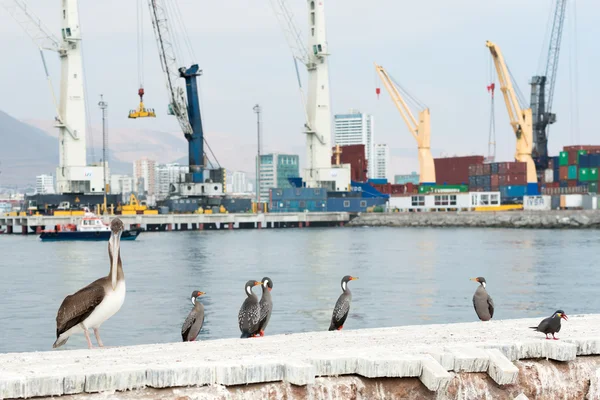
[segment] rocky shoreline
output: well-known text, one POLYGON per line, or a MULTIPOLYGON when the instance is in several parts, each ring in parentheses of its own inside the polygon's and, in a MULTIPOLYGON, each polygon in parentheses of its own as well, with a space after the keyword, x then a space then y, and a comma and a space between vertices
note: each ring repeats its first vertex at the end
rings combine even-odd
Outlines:
POLYGON ((361 213, 346 225, 358 227, 367 226, 373 227, 378 226, 401 227, 474 227, 507 228, 550 229, 600 229, 600 212, 595 210, 554 210, 550 211, 513 211, 491 212, 436 212, 374 213, 361 213))

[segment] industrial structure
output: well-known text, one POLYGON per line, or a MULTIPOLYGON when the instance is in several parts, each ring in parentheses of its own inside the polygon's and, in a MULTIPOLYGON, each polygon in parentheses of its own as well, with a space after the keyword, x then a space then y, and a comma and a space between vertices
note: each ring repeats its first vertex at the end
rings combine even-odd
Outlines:
POLYGON ((303 174, 304 185, 309 188, 323 188, 334 191, 350 190, 350 166, 346 164, 332 165, 331 160, 331 116, 328 58, 330 54, 328 50, 324 8, 324 0, 317 1, 307 0, 309 33, 308 38, 308 49, 301 37, 300 30, 296 27, 294 19, 286 0, 271 0, 272 6, 283 29, 294 58, 300 91, 305 111, 305 123, 307 166, 303 174), (306 67, 308 74, 308 91, 305 97, 298 69, 297 62, 302 63, 306 67))
POLYGON ((543 75, 533 76, 531 80, 531 100, 530 105, 532 112, 533 136, 534 142, 532 152, 534 161, 539 171, 546 169, 549 161, 548 144, 549 125, 556 122, 556 114, 552 113, 552 107, 559 60, 560 48, 565 17, 567 0, 556 0, 554 8, 551 15, 551 24, 547 57, 545 65, 545 71, 543 75))
POLYGON ((537 174, 536 168, 532 157, 533 141, 532 114, 532 108, 522 109, 519 103, 505 60, 499 47, 488 40, 486 44, 491 53, 497 73, 501 90, 503 94, 511 125, 516 137, 516 147, 515 160, 519 162, 523 162, 527 164, 527 195, 535 195, 539 194, 537 174))
POLYGON ((247 199, 240 199, 228 198, 224 193, 226 175, 224 169, 210 170, 210 179, 204 180, 204 172, 207 166, 207 157, 204 150, 205 141, 199 100, 197 78, 202 72, 196 63, 188 67, 181 67, 176 57, 176 45, 173 27, 167 17, 167 6, 164 0, 148 0, 149 9, 161 64, 169 97, 169 113, 177 118, 188 144, 189 173, 185 174, 183 181, 172 185, 170 195, 165 202, 170 211, 179 212, 194 212, 201 209, 224 206, 229 211, 244 211, 251 208, 251 201, 247 199))
MULTIPOLYGON (((29 196, 27 200, 36 208, 41 209, 56 207, 60 203, 68 202, 73 205, 95 205, 104 203, 104 192, 103 165, 88 165, 86 157, 86 111, 82 51, 82 41, 77 0, 61 0, 61 39, 57 38, 31 10, 24 0, 2 0, 1 3, 31 38, 39 49, 56 110, 55 125, 58 129, 59 155, 59 164, 55 173, 56 195, 48 196, 41 195, 29 196), (57 101, 44 56, 44 50, 49 50, 57 53, 60 59, 61 75, 59 100, 57 101)), ((115 199, 109 197, 109 202, 115 199)))
POLYGON ((400 92, 401 88, 393 79, 382 66, 375 64, 377 73, 387 90, 391 98, 406 124, 411 134, 417 143, 420 171, 420 184, 425 185, 435 185, 436 181, 435 172, 435 167, 430 146, 430 109, 422 104, 419 114, 419 121, 416 120, 406 102, 400 92))

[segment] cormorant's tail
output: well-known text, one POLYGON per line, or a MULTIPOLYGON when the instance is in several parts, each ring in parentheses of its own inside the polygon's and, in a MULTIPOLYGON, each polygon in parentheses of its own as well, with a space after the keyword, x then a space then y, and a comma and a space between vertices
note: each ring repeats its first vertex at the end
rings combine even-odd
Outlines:
POLYGON ((331 323, 329 328, 328 331, 332 331, 336 330, 336 328, 334 324, 332 323, 331 323))
POLYGON ((539 328, 537 327, 530 327, 528 328, 536 330, 539 328))
POLYGON ((249 332, 242 332, 240 339, 241 338, 250 338, 251 336, 249 332))

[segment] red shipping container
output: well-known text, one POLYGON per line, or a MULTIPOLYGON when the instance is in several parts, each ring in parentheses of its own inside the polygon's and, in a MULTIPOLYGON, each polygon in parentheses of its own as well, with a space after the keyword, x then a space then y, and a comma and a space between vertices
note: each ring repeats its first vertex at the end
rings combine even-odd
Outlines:
POLYGON ((469 175, 469 166, 475 164, 481 164, 483 161, 483 156, 468 156, 466 157, 458 157, 436 158, 434 161, 436 172, 436 183, 441 185, 444 184, 454 185, 461 184, 467 184, 469 175))
MULTIPOLYGON (((340 146, 340 164, 351 164, 351 179, 356 181, 363 182, 367 181, 368 162, 365 157, 365 145, 350 145, 346 146, 340 146)), ((332 147, 332 156, 331 160, 332 164, 336 164, 337 158, 335 152, 337 147, 332 147)))
POLYGON ((477 164, 475 167, 475 171, 476 171, 475 175, 478 176, 482 176, 483 174, 483 164, 477 164))
POLYGON ((491 187, 491 191, 498 191, 499 189, 498 185, 493 185, 492 183, 491 187))
MULTIPOLYGON (((476 176, 477 166, 475 165, 470 165, 468 168, 469 176, 476 176)), ((437 173, 437 168, 436 171, 437 173)))
POLYGON ((568 187, 577 187, 577 180, 567 180, 567 183, 568 187))
POLYGON ((491 174, 491 165, 489 164, 483 164, 482 167, 482 175, 487 176, 491 174))
POLYGON ((594 145, 575 145, 573 146, 565 146, 563 147, 563 151, 568 151, 566 152, 581 150, 588 150, 591 152, 597 153, 600 152, 600 146, 594 145))
POLYGON ((578 157, 578 150, 569 150, 568 153, 568 161, 569 165, 577 165, 578 157))
POLYGON ((416 189, 417 191, 418 189, 418 185, 414 185, 413 183, 408 183, 405 185, 406 189, 406 193, 414 193, 416 189))
POLYGON ((559 179, 562 181, 564 181, 568 179, 568 166, 560 166, 559 169, 559 179))
POLYGON ((391 194, 404 194, 406 191, 406 186, 402 184, 393 184, 395 185, 391 185, 391 194))
POLYGON ((506 174, 507 180, 509 185, 526 185, 527 183, 527 179, 525 174, 508 174, 507 176, 506 174))
POLYGON ((493 175, 491 175, 491 185, 492 187, 497 186, 495 187, 499 186, 499 176, 495 174, 493 175))

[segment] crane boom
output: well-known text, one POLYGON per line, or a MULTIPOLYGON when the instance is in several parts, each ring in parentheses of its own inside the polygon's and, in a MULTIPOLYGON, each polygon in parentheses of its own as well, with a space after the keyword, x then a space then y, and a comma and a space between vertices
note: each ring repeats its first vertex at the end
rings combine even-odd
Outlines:
POLYGON ((506 64, 500 48, 492 42, 487 41, 486 45, 490 50, 494 63, 501 89, 509 116, 510 122, 516 137, 516 151, 515 160, 527 163, 527 193, 530 195, 536 195, 540 193, 537 185, 537 175, 535 165, 532 157, 533 139, 532 112, 531 108, 522 109, 520 105, 506 64))
POLYGON ((549 125, 556 122, 556 114, 552 113, 552 107, 556 81, 562 35, 566 13, 566 6, 567 0, 556 0, 555 6, 553 10, 553 15, 548 48, 548 53, 544 76, 533 76, 531 82, 531 105, 533 122, 534 138, 534 144, 533 153, 540 168, 547 168, 548 152, 547 146, 549 129, 549 125))
POLYGON ((191 135, 193 130, 189 120, 184 88, 179 84, 182 72, 177 63, 174 44, 167 16, 168 13, 162 0, 148 0, 153 29, 155 34, 161 66, 165 76, 165 81, 168 93, 170 97, 169 114, 176 116, 184 134, 191 135))
POLYGON ((431 152, 430 143, 430 111, 428 107, 419 112, 419 120, 417 121, 391 78, 383 67, 375 64, 376 71, 397 108, 411 133, 417 143, 418 147, 420 174, 420 184, 436 184, 435 166, 431 152))
POLYGON ((59 41, 33 12, 27 4, 22 0, 1 0, 0 3, 16 21, 30 37, 40 49, 59 52, 61 49, 61 45, 59 41))

